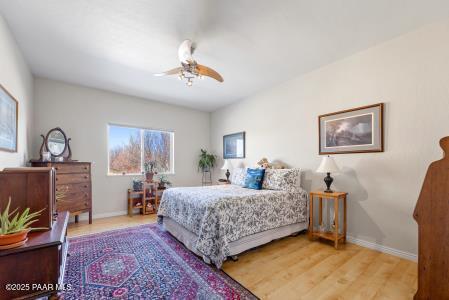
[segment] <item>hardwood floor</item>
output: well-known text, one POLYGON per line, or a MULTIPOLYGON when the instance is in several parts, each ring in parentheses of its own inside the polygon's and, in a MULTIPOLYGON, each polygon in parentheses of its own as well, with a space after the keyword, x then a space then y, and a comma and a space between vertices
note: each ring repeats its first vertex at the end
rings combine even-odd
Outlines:
MULTIPOLYGON (((395 299, 412 299, 417 287, 417 264, 413 262, 358 246, 353 244, 346 244, 339 250, 335 250, 332 245, 318 242, 310 242, 303 233, 296 237, 290 237, 279 240, 240 255, 238 262, 228 261, 224 263, 223 270, 240 283, 262 299, 395 299)), ((131 218, 127 216, 114 217, 95 220, 90 226, 86 220, 77 224, 71 223, 68 229, 68 236, 70 237, 149 223, 156 222, 156 215, 136 215, 131 218)))

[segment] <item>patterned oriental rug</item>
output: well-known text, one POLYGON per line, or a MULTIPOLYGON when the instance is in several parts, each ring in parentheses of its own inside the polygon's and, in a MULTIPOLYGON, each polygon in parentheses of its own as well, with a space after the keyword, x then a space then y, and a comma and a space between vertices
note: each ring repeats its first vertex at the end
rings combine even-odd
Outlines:
POLYGON ((69 246, 64 283, 71 285, 71 289, 62 293, 62 299, 257 299, 256 297, 222 271, 204 263, 201 258, 197 257, 157 224, 150 224, 84 236, 69 239, 69 246))

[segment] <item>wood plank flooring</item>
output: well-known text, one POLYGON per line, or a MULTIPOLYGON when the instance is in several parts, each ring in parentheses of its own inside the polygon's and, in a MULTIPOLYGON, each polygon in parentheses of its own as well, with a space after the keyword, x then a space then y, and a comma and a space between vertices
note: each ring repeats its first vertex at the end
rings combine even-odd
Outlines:
MULTIPOLYGON (((288 237, 247 252, 239 256, 239 261, 228 261, 224 263, 223 270, 229 275, 262 299, 386 299, 412 299, 417 287, 417 264, 413 262, 358 246, 353 244, 344 244, 340 250, 336 250, 329 244, 317 242, 310 242, 304 234, 296 237, 288 237)), ((132 217, 122 216, 94 220, 90 226, 86 220, 77 224, 71 223, 68 229, 68 236, 70 237, 143 224, 156 222, 156 215, 150 215, 146 216, 136 215, 132 217)))

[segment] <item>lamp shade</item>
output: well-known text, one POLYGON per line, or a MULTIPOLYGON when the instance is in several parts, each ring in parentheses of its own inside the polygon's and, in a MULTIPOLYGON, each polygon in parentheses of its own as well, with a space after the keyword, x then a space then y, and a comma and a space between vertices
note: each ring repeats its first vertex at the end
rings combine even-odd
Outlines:
POLYGON ((338 166, 336 164, 332 157, 328 156, 324 156, 322 161, 316 172, 321 173, 336 173, 340 172, 340 170, 338 166))
POLYGON ((225 170, 229 169, 229 165, 230 165, 228 161, 229 160, 224 160, 224 163, 222 167, 221 166, 221 170, 225 170))

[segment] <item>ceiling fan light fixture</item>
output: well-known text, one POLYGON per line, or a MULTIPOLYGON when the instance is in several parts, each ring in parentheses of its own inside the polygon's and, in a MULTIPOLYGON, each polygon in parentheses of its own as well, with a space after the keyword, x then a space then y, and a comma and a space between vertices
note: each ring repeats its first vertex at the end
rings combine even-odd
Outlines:
POLYGON ((185 40, 180 46, 178 50, 179 58, 181 66, 167 71, 166 72, 154 74, 155 76, 176 75, 180 81, 186 80, 186 86, 193 86, 193 79, 204 79, 205 76, 215 79, 219 82, 223 82, 223 79, 221 75, 213 69, 203 65, 198 64, 193 58, 192 55, 193 49, 191 40, 185 40))

